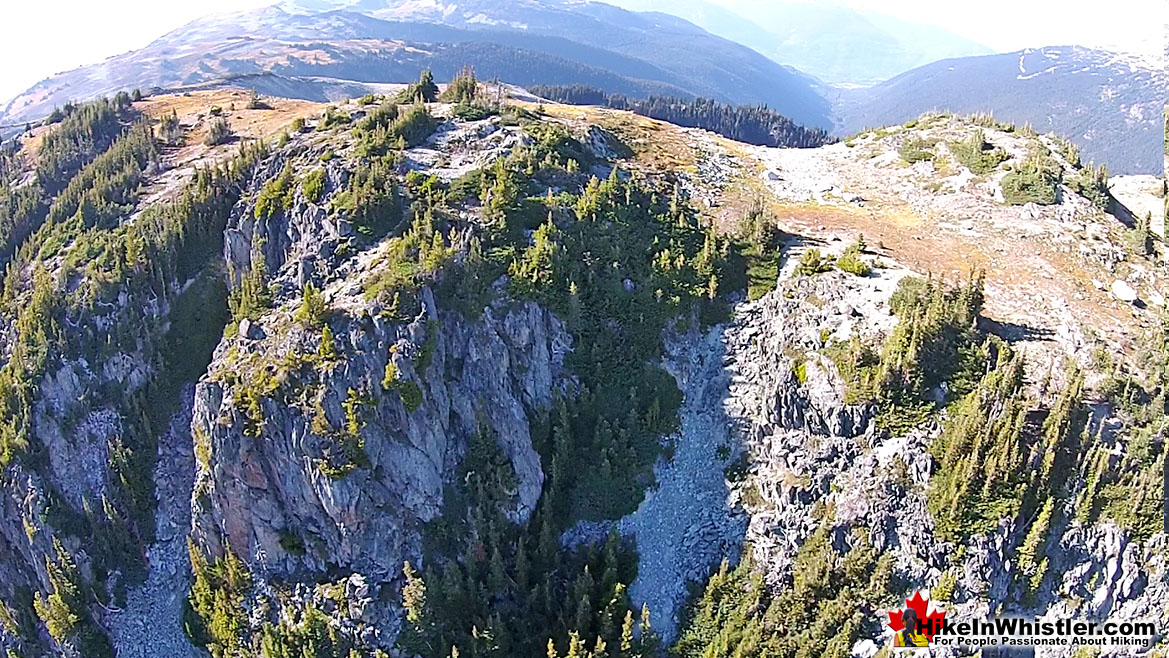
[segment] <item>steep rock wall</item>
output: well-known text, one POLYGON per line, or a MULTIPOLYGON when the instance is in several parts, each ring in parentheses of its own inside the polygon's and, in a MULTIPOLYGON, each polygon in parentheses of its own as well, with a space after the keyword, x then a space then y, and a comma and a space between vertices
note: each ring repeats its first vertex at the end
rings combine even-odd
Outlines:
MULTIPOLYGON (((285 208, 269 216, 257 216, 253 200, 240 202, 227 226, 224 257, 237 284, 258 253, 268 268, 274 307, 257 320, 243 320, 234 335, 224 339, 195 393, 192 425, 199 465, 193 496, 192 535, 200 549, 215 557, 230 550, 244 561, 262 587, 267 579, 307 582, 344 577, 359 578, 361 596, 389 603, 370 607, 363 615, 386 633, 381 642, 392 640, 398 596, 381 586, 397 587, 405 560, 419 565, 424 525, 440 515, 471 436, 481 431, 493 436, 517 476, 512 520, 524 522, 533 512, 545 480, 539 457, 532 444, 529 419, 549 409, 555 397, 575 386, 563 363, 572 341, 559 319, 534 303, 495 301, 474 318, 448 308, 428 287, 419 292, 419 313, 405 320, 364 291, 366 278, 376 275, 385 243, 354 255, 339 247, 353 235, 352 227, 325 210, 326 202, 310 203, 297 184, 285 208), (295 317, 304 286, 310 282, 323 292, 334 357, 323 357, 323 327, 307 326, 295 317), (249 403, 250 388, 273 377, 277 383, 249 403), (350 463, 337 465, 337 454, 349 450, 350 463), (396 377, 387 387, 387 365, 396 377)), ((282 170, 288 157, 319 158, 319 154, 295 146, 267 161, 251 184, 253 194, 282 170)), ((331 192, 344 187, 350 173, 332 161, 326 165, 326 188, 331 192)))

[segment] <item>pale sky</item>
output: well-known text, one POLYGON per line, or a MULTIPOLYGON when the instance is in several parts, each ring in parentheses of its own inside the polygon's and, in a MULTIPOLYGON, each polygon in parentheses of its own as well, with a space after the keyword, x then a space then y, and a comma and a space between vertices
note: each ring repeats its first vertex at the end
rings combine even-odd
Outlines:
MULTIPOLYGON (((137 48, 201 15, 248 9, 273 4, 275 0, 198 0, 194 2, 146 0, 15 0, 3 8, 4 30, 0 45, 0 102, 4 102, 47 76, 137 48)), ((1165 23, 1169 18, 1169 0, 1110 0, 1106 3, 1062 0, 979 0, 975 2, 956 2, 952 0, 826 0, 841 2, 851 7, 889 14, 918 23, 934 23, 1003 52, 1032 46, 1076 44, 1142 52, 1165 52, 1165 23)), ((731 7, 747 0, 714 0, 731 7)))
MULTIPOLYGON (((1085 0, 978 0, 974 2, 951 0, 839 0, 840 4, 863 10, 891 15, 910 22, 939 25, 959 35, 984 44, 1000 52, 1008 52, 1030 47, 1062 45, 1079 45, 1165 56, 1169 0, 1108 0, 1104 3, 1085 0)), ((714 0, 719 3, 732 8, 744 0, 714 0)))
POLYGON ((275 4, 276 0, 71 0, 5 0, 2 13, 4 28, 0 41, 0 105, 44 78, 80 66, 99 62, 108 57, 143 47, 158 37, 201 16, 241 10, 275 4))

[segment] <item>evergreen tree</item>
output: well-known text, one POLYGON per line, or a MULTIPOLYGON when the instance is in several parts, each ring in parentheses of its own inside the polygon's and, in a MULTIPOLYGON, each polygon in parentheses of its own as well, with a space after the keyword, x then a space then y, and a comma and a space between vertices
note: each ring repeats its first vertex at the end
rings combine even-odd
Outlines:
POLYGON ((428 68, 422 71, 418 84, 418 97, 425 102, 433 102, 437 100, 438 88, 434 81, 432 73, 428 68))
POLYGON ((231 140, 232 134, 230 126, 226 118, 220 117, 214 117, 209 121, 206 135, 204 139, 204 144, 208 146, 214 146, 226 143, 231 140))
POLYGON ((403 566, 403 573, 405 580, 402 590, 402 601, 406 621, 398 643, 409 652, 429 654, 435 650, 436 629, 427 595, 426 584, 408 561, 403 566))
POLYGON ((325 322, 328 312, 323 294, 309 281, 305 286, 302 293, 302 300, 295 316, 296 320, 307 327, 319 327, 325 322))
POLYGON ((321 333, 320 344, 318 350, 318 356, 323 362, 328 363, 336 361, 338 357, 334 336, 330 327, 327 324, 322 327, 321 333))
POLYGON ((834 141, 825 130, 805 128, 765 106, 729 106, 704 97, 691 100, 660 96, 651 96, 645 99, 632 99, 616 94, 609 95, 600 90, 581 85, 567 86, 549 86, 537 85, 528 88, 533 94, 554 101, 579 105, 596 105, 631 111, 637 114, 687 127, 696 127, 712 131, 735 140, 758 145, 803 148, 820 146, 834 141))
MULTIPOLYGON (((633 614, 632 610, 627 609, 623 620, 620 639, 620 656, 623 658, 631 658, 633 649, 634 637, 634 627, 633 614)), ((724 569, 726 564, 724 560, 724 569)))

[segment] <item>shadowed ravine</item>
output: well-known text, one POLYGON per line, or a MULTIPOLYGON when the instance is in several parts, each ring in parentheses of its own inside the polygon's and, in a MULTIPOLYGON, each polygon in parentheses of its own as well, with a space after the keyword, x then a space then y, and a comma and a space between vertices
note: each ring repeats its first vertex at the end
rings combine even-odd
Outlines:
POLYGON ((681 429, 675 438, 673 460, 660 462, 655 470, 657 483, 636 511, 619 522, 621 535, 635 539, 640 557, 639 575, 629 590, 636 605, 648 603, 654 615, 654 626, 664 639, 673 641, 678 631, 678 612, 686 602, 688 582, 703 582, 724 556, 736 556, 746 528, 746 517, 729 505, 724 469, 738 451, 730 442, 734 434, 729 432, 723 406, 728 390, 725 370, 724 326, 719 325, 703 334, 696 329, 669 344, 665 367, 674 375, 685 396, 679 413, 681 429))
POLYGON ((201 654, 191 644, 182 628, 183 606, 190 580, 190 564, 186 542, 191 520, 190 508, 195 466, 190 430, 194 385, 183 387, 181 408, 172 418, 169 428, 160 439, 158 458, 154 477, 158 502, 156 516, 156 541, 147 552, 149 573, 146 582, 128 593, 125 607, 111 616, 109 626, 119 658, 149 658, 160 656, 171 658, 196 658, 201 654))

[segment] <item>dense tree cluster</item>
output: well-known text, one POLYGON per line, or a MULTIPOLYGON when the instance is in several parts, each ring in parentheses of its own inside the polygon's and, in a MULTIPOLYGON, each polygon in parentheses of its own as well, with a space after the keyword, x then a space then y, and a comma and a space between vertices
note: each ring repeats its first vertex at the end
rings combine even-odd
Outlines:
POLYGON ((387 658, 387 654, 381 651, 367 652, 360 650, 355 639, 339 631, 330 621, 330 617, 316 608, 309 606, 295 616, 282 619, 276 624, 270 624, 265 627, 261 639, 259 656, 266 658, 387 658))
POLYGON ((1031 398, 1023 384, 1023 359, 998 338, 982 334, 976 327, 983 293, 980 277, 954 289, 932 280, 906 279, 890 301, 899 322, 878 353, 857 340, 827 348, 850 387, 847 399, 876 403, 878 424, 891 432, 904 432, 925 420, 939 400, 950 401, 942 431, 929 448, 938 466, 929 483, 928 504, 940 537, 959 542, 974 534, 991 531, 1004 520, 1011 520, 1024 532, 1017 536, 1018 582, 1024 595, 1036 591, 1048 574, 1044 551, 1050 530, 1072 513, 1083 523, 1105 516, 1145 537, 1154 532, 1161 517, 1157 503, 1157 478, 1165 458, 1163 445, 1151 439, 1165 414, 1165 364, 1169 362, 1162 332, 1147 349, 1146 378, 1141 383, 1124 369, 1110 364, 1105 390, 1120 411, 1131 438, 1124 450, 1101 430, 1090 433, 1081 371, 1073 368, 1047 408, 1031 398))
POLYGON ((336 107, 330 105, 324 111, 316 126, 317 131, 322 132, 350 124, 352 119, 350 115, 342 112, 338 112, 336 107))
POLYGON ((989 348, 977 331, 976 324, 983 300, 982 279, 980 274, 961 287, 949 288, 942 281, 905 278, 891 299, 891 308, 900 319, 878 354, 856 336, 848 343, 833 345, 828 350, 849 387, 846 399, 851 402, 873 401, 878 407, 877 423, 882 427, 897 433, 921 423, 935 407, 936 391, 941 391, 946 398, 964 395, 974 387, 988 357, 989 348))
POLYGON ((425 105, 418 101, 411 103, 403 111, 396 102, 382 101, 377 105, 373 105, 366 116, 356 122, 354 133, 358 140, 356 151, 358 155, 364 158, 374 158, 421 144, 434 132, 437 123, 431 115, 425 105))
POLYGON ((881 606, 896 590, 891 555, 881 556, 861 532, 849 535, 844 528, 834 528, 830 519, 823 519, 819 528, 806 538, 795 557, 789 583, 778 589, 768 586, 747 556, 733 571, 725 563, 710 579, 697 601, 671 654, 680 658, 800 658, 804 657, 847 658, 852 655, 852 645, 861 637, 874 635, 882 614, 881 606), (837 546, 847 547, 842 553, 837 546))
MULTIPOLYGON (((53 129, 46 134, 37 151, 35 177, 32 182, 22 184, 20 173, 26 168, 20 153, 11 147, 0 150, 0 263, 7 261, 17 249, 44 221, 46 208, 54 196, 69 184, 83 167, 108 148, 134 118, 128 99, 116 100, 101 99, 84 105, 67 105, 53 129)), ((75 185, 74 195, 84 188, 75 185)))
MULTIPOLYGON (((87 273, 95 273, 109 262, 90 258, 105 252, 110 224, 133 203, 142 170, 156 154, 148 125, 140 123, 79 171, 50 204, 36 231, 25 239, 8 265, 0 307, 7 317, 14 319, 17 332, 10 360, 0 370, 0 402, 10 402, 0 434, 0 455, 10 455, 14 445, 26 445, 32 419, 27 415, 32 394, 52 352, 59 352, 58 342, 69 340, 58 324, 63 298, 56 293, 57 282, 52 281, 40 263, 83 235, 92 233, 92 239, 75 246, 66 262, 67 266, 85 266, 87 273), (24 305, 17 298, 31 288, 24 305)), ((84 284, 73 289, 72 298, 87 305, 97 300, 104 282, 87 276, 84 284)), ((80 108, 69 117, 84 116, 87 112, 80 108)), ((145 255, 139 250, 130 255, 141 258, 145 255)))
POLYGON ((131 111, 128 97, 110 100, 104 99, 78 106, 67 105, 66 115, 58 126, 46 134, 38 153, 37 164, 37 177, 46 192, 51 195, 60 191, 85 164, 106 149, 122 131, 124 123, 131 119, 131 111))
POLYGON ((327 305, 321 292, 309 281, 305 286, 302 292, 302 300, 295 316, 296 320, 310 328, 322 328, 325 324, 328 313, 327 305))
POLYGON ((294 202, 295 185, 293 183, 292 161, 286 161, 285 166, 277 176, 269 180, 264 184, 255 200, 253 212, 256 219, 267 219, 290 208, 294 202))
POLYGON ((228 298, 228 306, 231 311, 233 326, 229 328, 229 334, 235 331, 237 323, 245 318, 253 321, 258 320, 272 305, 272 296, 269 286, 267 264, 262 241, 258 240, 253 243, 250 261, 247 271, 240 273, 232 273, 237 279, 237 283, 231 288, 228 298))
MULTIPOLYGON (((1063 174, 1063 168, 1043 150, 1035 150, 1013 170, 1003 177, 1001 182, 1004 198, 1009 204, 1019 205, 1034 203, 1041 205, 1051 205, 1057 203, 1059 198, 1059 189, 1063 174)), ((1094 181, 1090 178, 1084 181, 1087 190, 1095 192, 1094 181)))
POLYGON ((1084 437, 1082 449, 1076 461, 1082 465, 1083 486, 1075 494, 1075 513, 1077 520, 1087 523, 1102 518, 1110 519, 1131 530, 1137 537, 1147 538, 1162 528, 1163 471, 1167 452, 1165 442, 1160 439, 1169 407, 1169 316, 1163 316, 1160 325, 1151 330, 1140 345, 1140 360, 1135 364, 1126 364, 1115 358, 1104 348, 1098 349, 1093 359, 1093 369, 1106 375, 1100 393, 1115 407, 1128 432, 1123 443, 1100 429, 1084 437))
POLYGON ((0 226, 0 263, 6 263, 20 244, 36 229, 43 217, 46 210, 46 203, 41 187, 34 181, 20 186, 15 178, 23 167, 18 163, 21 159, 17 152, 5 149, 0 155, 0 226))
POLYGON ((1065 180, 1069 188, 1091 201, 1096 208, 1106 212, 1111 210, 1113 199, 1109 189, 1107 168, 1103 165, 1097 166, 1088 165, 1080 168, 1074 175, 1065 180))
POLYGON ((475 104, 479 96, 479 89, 473 68, 468 66, 461 69, 438 97, 438 101, 464 106, 469 106, 475 104))
MULTIPOLYGON (((1036 591, 1047 575, 1046 545, 1052 528, 1073 516, 1081 523, 1091 523, 1104 515, 1144 538, 1157 531, 1162 518, 1158 490, 1165 448, 1151 437, 1163 420, 1153 420, 1147 410, 1133 414, 1120 403, 1121 417, 1128 427, 1129 439, 1124 449, 1104 433, 1102 424, 1093 433, 1083 389, 1084 372, 1073 368, 1052 403, 1044 409, 1029 397, 1023 385, 1023 360, 1002 343, 988 342, 991 348, 990 367, 974 390, 950 407, 943 431, 930 448, 939 465, 928 491, 929 506, 941 537, 956 540, 993 529, 1005 518, 1027 529, 1017 547, 1019 583, 1025 595, 1036 591)), ((1164 419, 1163 396, 1158 403, 1158 419, 1164 419)), ((1133 387, 1128 392, 1143 396, 1145 388, 1133 387)))
POLYGON ((240 648, 242 632, 247 625, 243 603, 252 586, 251 577, 246 567, 228 547, 222 560, 208 561, 189 538, 188 547, 192 568, 193 580, 188 597, 188 605, 184 619, 185 630, 194 643, 207 649, 214 658, 226 658, 237 655, 240 648))
POLYGON ((426 531, 434 562, 423 575, 406 565, 403 595, 407 624, 399 643, 404 650, 430 658, 442 658, 452 655, 472 656, 552 656, 634 658, 654 656, 658 646, 646 609, 635 615, 625 587, 636 573, 636 557, 613 533, 604 546, 565 552, 559 544, 559 527, 553 517, 559 493, 555 486, 546 487, 534 521, 519 527, 507 518, 515 503, 515 473, 491 434, 483 430, 473 437, 456 482, 466 483, 459 491, 449 487, 444 516, 426 531))
POLYGON ((418 81, 409 85, 398 93, 395 99, 398 104, 421 102, 426 103, 437 101, 439 91, 432 74, 429 69, 424 69, 421 73, 418 81))
POLYGON ((1016 515, 1020 511, 1024 460, 1030 455, 1030 447, 1022 443, 1022 433, 1031 404, 1022 393, 1022 360, 1005 345, 995 344, 996 355, 993 369, 984 376, 976 389, 950 408, 950 415, 943 433, 936 441, 932 451, 941 465, 931 484, 929 502, 940 536, 953 539, 993 529, 1000 519, 1016 515))
POLYGON ((974 131, 967 140, 950 142, 948 146, 950 151, 960 163, 964 165, 973 173, 978 175, 990 173, 1010 157, 1005 150, 994 146, 986 141, 984 131, 980 128, 974 131))
POLYGON ((393 159, 382 158, 359 164, 349 179, 347 187, 339 191, 330 201, 330 209, 351 222, 359 234, 367 238, 380 238, 401 223, 402 213, 397 182, 393 174, 393 159))
POLYGON ((59 643, 67 643, 77 647, 86 656, 97 658, 113 658, 113 650, 108 639, 99 629, 88 609, 81 573, 72 557, 59 541, 54 537, 55 559, 46 557, 45 566, 52 591, 46 596, 37 591, 34 606, 37 614, 44 623, 50 636, 59 643))
POLYGON ((646 99, 634 99, 581 85, 568 86, 531 86, 532 93, 554 101, 579 105, 595 105, 631 111, 637 114, 687 127, 702 128, 739 141, 757 145, 800 148, 820 146, 834 141, 825 130, 805 128, 765 106, 731 106, 705 98, 690 100, 661 96, 651 96, 646 99))
POLYGON ((746 289, 748 300, 755 300, 776 289, 782 252, 786 237, 778 228, 777 219, 762 200, 757 199, 736 230, 736 241, 729 255, 729 278, 722 283, 727 289, 746 289))

